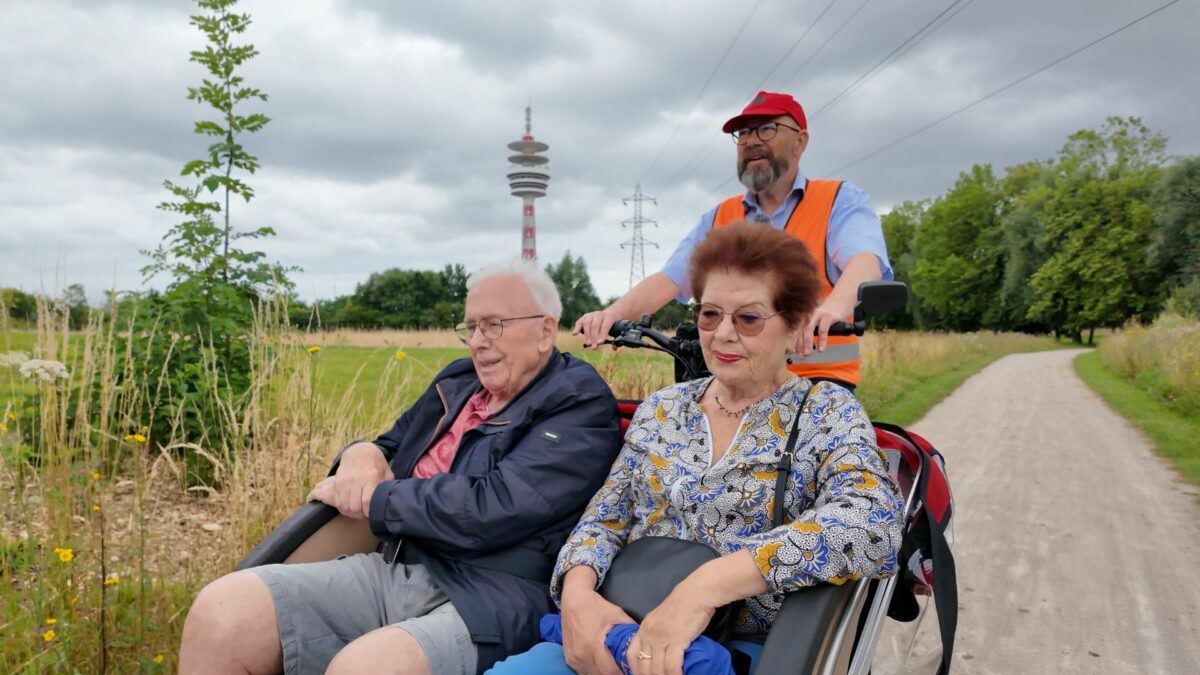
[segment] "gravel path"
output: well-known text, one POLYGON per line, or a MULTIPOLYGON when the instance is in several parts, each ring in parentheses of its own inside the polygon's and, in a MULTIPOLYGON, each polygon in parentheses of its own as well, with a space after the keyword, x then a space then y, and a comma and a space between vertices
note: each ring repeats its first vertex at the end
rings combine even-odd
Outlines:
MULTIPOLYGON (((1081 350, 1012 355, 999 360, 968 381, 912 428, 931 440, 945 454, 956 502, 954 551, 958 572, 960 610, 953 673, 1199 673, 1200 661, 1200 489, 1186 485, 1150 449, 1148 441, 1108 407, 1075 376, 1070 362, 1081 350)), ((889 622, 876 654, 875 674, 907 671, 895 667, 894 654, 913 637, 911 625, 889 622)), ((908 664, 913 672, 933 672, 922 667, 936 641, 936 617, 930 613, 908 664)))

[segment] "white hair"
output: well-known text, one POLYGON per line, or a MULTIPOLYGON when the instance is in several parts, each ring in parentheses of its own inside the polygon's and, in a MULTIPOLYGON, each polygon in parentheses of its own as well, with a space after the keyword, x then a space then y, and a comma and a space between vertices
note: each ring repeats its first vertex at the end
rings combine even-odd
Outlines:
POLYGON ((484 267, 470 275, 467 284, 467 291, 472 290, 484 281, 501 277, 514 276, 523 282, 536 305, 544 312, 558 320, 562 314, 562 304, 556 285, 546 272, 537 266, 536 262, 517 257, 513 257, 484 267))

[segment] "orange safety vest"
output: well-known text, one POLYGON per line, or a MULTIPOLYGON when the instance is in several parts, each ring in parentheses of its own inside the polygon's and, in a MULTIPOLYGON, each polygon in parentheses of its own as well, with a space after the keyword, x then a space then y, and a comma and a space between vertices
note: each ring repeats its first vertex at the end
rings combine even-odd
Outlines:
MULTIPOLYGON (((833 291, 833 284, 829 281, 826 265, 826 240, 832 207, 842 182, 835 180, 809 180, 801 199, 789 217, 785 231, 804 242, 816 261, 821 290, 820 298, 824 300, 833 291)), ((813 351, 808 358, 789 365, 790 370, 800 376, 832 378, 857 385, 859 380, 859 348, 857 337, 853 336, 829 336, 826 350, 822 352, 813 351)), ((717 208, 713 224, 715 228, 746 220, 742 194, 725 199, 717 208)))

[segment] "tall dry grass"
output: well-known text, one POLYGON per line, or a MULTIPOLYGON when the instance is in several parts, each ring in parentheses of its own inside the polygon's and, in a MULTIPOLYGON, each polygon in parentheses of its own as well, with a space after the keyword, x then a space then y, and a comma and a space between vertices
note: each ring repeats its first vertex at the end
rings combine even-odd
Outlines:
MULTIPOLYGON (((289 330, 277 307, 266 307, 257 318, 252 339, 252 384, 244 400, 220 402, 221 425, 235 431, 226 445, 184 440, 174 433, 149 447, 142 421, 131 415, 143 403, 170 411, 173 405, 163 391, 152 391, 121 375, 133 372, 129 351, 120 352, 119 334, 133 335, 132 326, 117 326, 112 314, 94 313, 85 330, 70 334, 64 309, 43 304, 29 357, 64 363, 68 378, 22 378, 15 367, 5 368, 10 400, 0 400, 0 512, 0 673, 170 671, 183 620, 192 597, 204 583, 228 571, 268 531, 296 507, 342 445, 360 432, 351 420, 364 420, 373 429, 386 428, 429 374, 398 359, 387 364, 367 407, 348 396, 329 401, 313 393, 320 357, 304 347, 309 341, 289 330), (181 453, 192 453, 209 462, 220 486, 186 486, 181 453)), ((205 370, 216 379, 216 363, 208 362, 205 370)))
POLYGON ((1136 384, 1180 413, 1200 420, 1200 321, 1165 314, 1149 327, 1131 324, 1118 333, 1103 339, 1098 349, 1101 360, 1105 366, 1136 384))

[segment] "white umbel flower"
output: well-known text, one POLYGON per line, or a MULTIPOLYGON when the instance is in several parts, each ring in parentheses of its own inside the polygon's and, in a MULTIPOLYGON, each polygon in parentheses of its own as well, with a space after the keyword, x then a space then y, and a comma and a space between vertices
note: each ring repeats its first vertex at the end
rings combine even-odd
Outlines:
POLYGON ((0 369, 15 368, 20 366, 30 360, 30 356, 27 352, 15 351, 0 354, 0 369))
POLYGON ((53 360, 31 359, 22 364, 19 371, 22 377, 29 379, 35 378, 41 382, 52 382, 57 379, 69 379, 69 373, 65 365, 58 361, 53 360))

